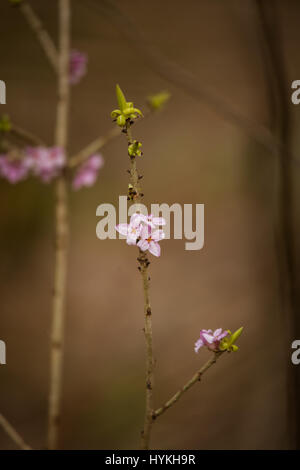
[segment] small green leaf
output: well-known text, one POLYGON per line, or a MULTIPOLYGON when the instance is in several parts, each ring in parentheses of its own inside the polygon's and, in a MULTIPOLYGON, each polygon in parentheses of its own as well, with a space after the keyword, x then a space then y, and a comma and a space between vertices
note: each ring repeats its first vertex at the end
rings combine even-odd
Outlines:
POLYGON ((231 339, 231 344, 234 344, 241 334, 243 330, 243 327, 240 328, 232 334, 231 339))
POLYGON ((128 106, 124 95, 119 85, 117 83, 116 88, 116 93, 119 109, 120 107, 121 112, 124 112, 124 109, 128 106))
POLYGON ((149 96, 147 101, 150 108, 154 110, 158 110, 162 108, 167 102, 170 99, 171 95, 168 91, 162 91, 162 92, 149 96))
POLYGON ((232 334, 230 330, 228 330, 228 336, 222 339, 220 344, 219 348, 221 351, 225 351, 225 350, 234 352, 238 350, 240 348, 234 344, 241 334, 243 330, 243 327, 241 327, 232 334))
POLYGON ((118 109, 114 110, 111 112, 111 117, 114 119, 118 117, 121 113, 122 112, 118 109))

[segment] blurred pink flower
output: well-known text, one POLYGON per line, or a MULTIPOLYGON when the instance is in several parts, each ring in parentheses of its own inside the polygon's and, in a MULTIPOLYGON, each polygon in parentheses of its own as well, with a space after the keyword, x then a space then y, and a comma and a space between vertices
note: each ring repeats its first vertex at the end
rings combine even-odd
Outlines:
POLYGON ((74 177, 72 184, 74 190, 78 190, 82 187, 90 187, 96 182, 99 170, 104 164, 104 160, 101 154, 95 154, 90 156, 87 161, 82 164, 77 171, 74 177))
POLYGON ((87 70, 87 55, 76 50, 72 50, 70 54, 69 69, 69 82, 73 85, 79 83, 82 77, 86 74, 87 70))
POLYGON ((14 184, 20 181, 25 179, 28 175, 28 168, 24 159, 13 159, 15 160, 10 159, 8 155, 2 154, 0 157, 0 176, 6 179, 11 183, 14 184))
POLYGON ((48 182, 57 176, 58 176, 62 168, 64 167, 66 159, 63 150, 59 147, 54 147, 50 148, 42 147, 34 147, 26 149, 26 154, 24 159, 24 163, 28 169, 32 171, 34 175, 40 177, 43 182, 48 182))
POLYGON ((140 239, 137 244, 139 248, 143 251, 149 250, 148 251, 155 256, 159 257, 161 253, 160 246, 158 242, 166 237, 163 230, 159 230, 155 229, 149 225, 144 225, 140 232, 140 239))
POLYGON ((202 346, 206 346, 209 350, 216 351, 219 349, 220 341, 229 334, 227 330, 222 331, 221 327, 220 329, 216 329, 214 332, 210 329, 208 330, 202 329, 200 332, 200 338, 196 341, 194 350, 195 350, 196 354, 202 346))

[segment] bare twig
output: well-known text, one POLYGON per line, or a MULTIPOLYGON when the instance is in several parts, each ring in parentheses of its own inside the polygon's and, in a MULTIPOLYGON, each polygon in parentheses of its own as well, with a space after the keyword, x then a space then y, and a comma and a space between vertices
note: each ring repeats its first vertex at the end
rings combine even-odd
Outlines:
POLYGON ((11 125, 11 129, 10 131, 13 136, 15 136, 23 141, 28 144, 30 144, 36 146, 45 146, 45 143, 40 138, 29 131, 14 124, 11 125))
POLYGON ((35 34, 40 44, 43 49, 45 54, 54 70, 57 71, 58 69, 58 56, 56 48, 49 34, 40 19, 27 1, 23 0, 20 4, 19 7, 27 22, 32 30, 35 34))
MULTIPOLYGON (((62 370, 63 360, 65 303, 67 268, 68 238, 69 233, 68 220, 68 211, 67 184, 66 175, 62 174, 57 180, 56 185, 56 232, 55 255, 55 267, 54 288, 51 342, 51 370, 49 400, 48 448, 53 449, 57 448, 61 409, 62 370)), ((57 145, 66 150, 68 121, 69 99, 68 62, 69 57, 70 41, 70 0, 59 0, 59 47, 58 100, 57 109, 56 132, 55 140, 57 145)))
POLYGON ((202 376, 211 366, 215 364, 217 360, 224 352, 216 352, 193 376, 189 381, 162 406, 153 412, 152 419, 154 420, 161 415, 178 401, 182 396, 185 393, 195 384, 201 380, 202 376))
POLYGON ((154 370, 153 345, 152 334, 152 310, 150 305, 149 292, 149 288, 148 259, 145 253, 140 251, 139 261, 141 266, 141 272, 143 284, 144 300, 145 331, 146 347, 147 352, 146 357, 146 402, 144 422, 144 427, 141 436, 141 449, 145 450, 149 448, 152 427, 153 403, 154 370))
POLYGON ((120 129, 114 126, 105 136, 101 136, 97 138, 89 144, 83 149, 74 156, 70 158, 68 165, 69 168, 73 168, 85 162, 92 154, 97 152, 113 139, 121 134, 120 129))
POLYGON ((31 450, 33 449, 29 446, 15 429, 7 420, 1 413, 0 416, 0 425, 6 433, 19 448, 23 450, 31 450))

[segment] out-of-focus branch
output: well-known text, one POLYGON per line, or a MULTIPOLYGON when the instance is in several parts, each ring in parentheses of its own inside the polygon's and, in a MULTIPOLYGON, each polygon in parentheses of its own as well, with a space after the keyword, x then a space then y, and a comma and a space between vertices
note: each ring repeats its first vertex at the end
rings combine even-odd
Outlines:
MULTIPOLYGON (((64 172, 57 180, 55 189, 56 201, 56 215, 55 264, 53 300, 51 340, 51 360, 49 402, 48 449, 56 449, 58 444, 61 410, 62 376, 64 341, 64 327, 67 269, 68 244, 69 236, 68 207, 68 200, 67 179, 64 172)), ((58 97, 56 121, 56 128, 55 143, 66 152, 68 124, 69 100, 69 88, 68 65, 70 46, 70 0, 59 0, 59 59, 58 82, 58 97)))
POLYGON ((117 136, 121 135, 120 129, 114 126, 105 136, 101 136, 97 138, 89 144, 83 149, 75 155, 71 157, 68 163, 68 168, 73 168, 83 163, 93 154, 97 152, 117 136))
POLYGON ((58 54, 54 42, 45 28, 42 22, 29 3, 25 0, 23 0, 19 5, 20 10, 24 16, 28 24, 36 36, 43 50, 51 65, 56 72, 58 69, 58 54))
MULTIPOLYGON (((297 293, 297 285, 296 268, 294 258, 294 224, 293 219, 294 215, 293 180, 293 160, 291 148, 291 124, 290 103, 286 93, 288 86, 288 81, 286 77, 286 69, 281 48, 278 6, 277 1, 269 2, 265 0, 254 0, 262 33, 262 42, 269 97, 270 113, 274 129, 282 145, 278 150, 276 159, 277 171, 275 186, 276 196, 276 234, 281 302, 287 346, 289 351, 292 333, 298 335, 300 331, 299 312, 300 305, 297 293)), ((300 444, 300 407, 298 402, 299 388, 300 390, 299 374, 294 367, 288 375, 288 409, 289 413, 288 420, 291 433, 291 445, 294 446, 296 437, 297 448, 300 444)))
POLYGON ((204 373, 211 367, 215 364, 217 360, 224 352, 216 352, 193 376, 189 381, 162 406, 153 412, 152 419, 154 420, 161 415, 177 402, 192 386, 200 381, 204 373))
POLYGON ((45 143, 40 138, 29 131, 14 124, 11 124, 11 128, 10 131, 13 136, 15 136, 23 141, 28 144, 36 146, 45 146, 45 143))
POLYGON ((19 448, 23 450, 31 450, 33 449, 29 446, 15 429, 7 420, 1 413, 0 416, 0 425, 6 433, 19 448))

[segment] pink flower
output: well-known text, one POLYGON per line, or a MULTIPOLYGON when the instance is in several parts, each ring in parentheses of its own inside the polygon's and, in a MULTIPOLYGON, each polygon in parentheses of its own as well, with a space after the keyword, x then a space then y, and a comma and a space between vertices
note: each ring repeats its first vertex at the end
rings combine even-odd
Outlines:
POLYGON ((59 147, 45 148, 47 147, 35 147, 33 148, 28 148, 26 151, 26 155, 24 159, 24 162, 28 169, 32 171, 36 176, 40 177, 43 182, 48 182, 59 175, 60 171, 64 167, 65 163, 65 156, 63 150, 59 147))
POLYGON ((152 219, 148 220, 148 217, 142 214, 134 213, 131 217, 129 224, 124 223, 116 226, 116 230, 123 235, 127 237, 127 243, 130 245, 136 245, 143 251, 147 250, 155 256, 160 256, 160 247, 158 243, 161 240, 165 237, 163 230, 156 229, 152 219))
POLYGON ((157 230, 153 229, 150 225, 146 225, 142 227, 140 234, 140 239, 137 244, 139 248, 143 251, 149 250, 148 251, 155 256, 159 257, 161 252, 160 246, 158 242, 163 239, 164 239, 165 235, 163 231, 164 230, 157 230))
POLYGON ((4 154, 5 155, 0 155, 0 175, 11 183, 14 184, 20 181, 25 179, 28 175, 28 168, 24 159, 10 159, 9 156, 4 154))
POLYGON ((74 177, 72 184, 74 190, 78 190, 82 187, 88 187, 92 186, 96 182, 100 168, 104 165, 104 160, 101 154, 95 154, 90 156, 87 161, 82 164, 77 171, 74 177))
POLYGON ((86 74, 87 68, 87 55, 76 50, 72 50, 70 54, 69 69, 69 82, 73 85, 79 83, 82 77, 86 74))
POLYGON ((116 226, 116 230, 121 234, 127 237, 127 244, 132 245, 136 245, 137 240, 140 236, 140 234, 142 227, 141 223, 142 219, 142 215, 136 213, 131 216, 130 222, 129 224, 123 223, 116 226))
POLYGON ((204 329, 200 331, 200 338, 196 341, 194 350, 195 350, 196 354, 202 346, 206 346, 209 350, 216 351, 218 351, 221 340, 229 334, 227 330, 222 331, 221 327, 217 329, 213 332, 211 329, 207 330, 204 329))
POLYGON ((143 219, 147 225, 148 224, 150 227, 154 228, 157 226, 162 226, 166 225, 166 222, 164 218, 162 217, 154 217, 153 214, 149 214, 151 215, 143 216, 143 219))

